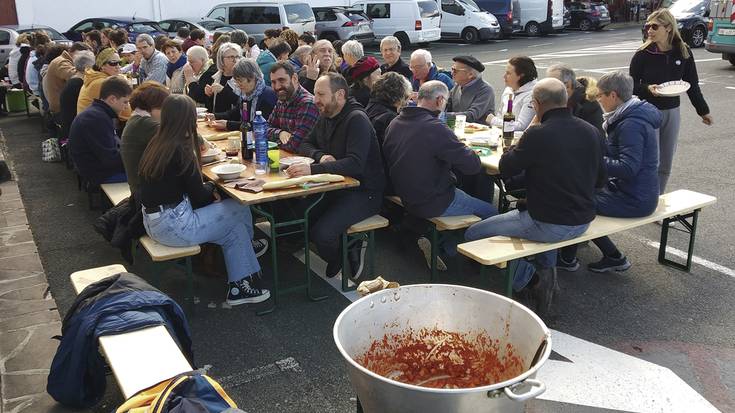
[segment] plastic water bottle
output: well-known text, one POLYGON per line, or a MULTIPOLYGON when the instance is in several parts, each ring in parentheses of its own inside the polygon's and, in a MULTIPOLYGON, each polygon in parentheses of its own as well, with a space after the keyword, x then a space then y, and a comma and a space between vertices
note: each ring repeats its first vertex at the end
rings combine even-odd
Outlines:
POLYGON ((447 124, 447 116, 445 111, 441 111, 438 116, 438 118, 442 123, 447 124))
POLYGON ((266 174, 268 170, 268 158, 267 123, 262 115, 261 111, 257 111, 253 123, 253 131, 255 143, 256 170, 256 174, 266 174))

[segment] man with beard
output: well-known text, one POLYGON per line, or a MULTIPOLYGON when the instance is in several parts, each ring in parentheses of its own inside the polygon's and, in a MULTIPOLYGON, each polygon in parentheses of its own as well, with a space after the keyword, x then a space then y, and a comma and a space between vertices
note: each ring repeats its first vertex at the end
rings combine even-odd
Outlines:
POLYGON ((315 81, 322 75, 329 72, 338 72, 334 65, 335 59, 335 50, 331 43, 327 40, 322 39, 317 41, 313 46, 311 56, 307 57, 305 62, 299 73, 299 82, 309 93, 314 93, 315 81))
POLYGON ((270 70, 271 87, 277 95, 278 101, 268 120, 269 127, 267 132, 268 140, 278 142, 280 148, 291 152, 296 152, 302 142, 312 129, 319 116, 319 112, 314 102, 314 96, 299 84, 299 78, 291 64, 286 62, 276 62, 270 70))
MULTIPOLYGON (((303 163, 291 165, 285 172, 291 177, 323 173, 330 173, 353 177, 361 182, 359 187, 329 192, 311 213, 311 238, 316 245, 320 256, 327 262, 326 277, 333 277, 341 271, 340 246, 341 235, 352 225, 379 212, 381 206, 385 180, 380 151, 375 132, 363 107, 353 98, 349 96, 349 88, 345 79, 337 73, 327 73, 316 80, 314 100, 320 114, 317 124, 299 148, 299 154, 313 158, 315 162, 310 165, 303 163)), ((353 278, 358 279, 363 268, 364 244, 350 250, 348 256, 353 278)))

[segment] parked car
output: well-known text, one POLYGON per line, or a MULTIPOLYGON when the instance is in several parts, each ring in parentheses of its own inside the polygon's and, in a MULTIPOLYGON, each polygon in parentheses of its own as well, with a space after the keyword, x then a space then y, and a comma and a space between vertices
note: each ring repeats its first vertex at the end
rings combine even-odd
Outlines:
POLYGON ((571 25, 571 14, 569 10, 565 5, 564 7, 564 17, 563 19, 564 23, 564 27, 565 29, 571 25))
POLYGON ((518 31, 524 32, 530 37, 548 34, 554 31, 563 29, 563 0, 513 0, 513 11, 514 19, 518 19, 518 31))
POLYGON ((387 36, 395 36, 400 42, 404 50, 412 44, 422 44, 440 40, 441 36, 441 13, 435 0, 357 0, 352 7, 361 9, 372 21, 376 39, 379 40, 387 36))
POLYGON ((502 37, 500 26, 498 21, 494 15, 486 11, 481 10, 477 4, 472 0, 437 0, 442 12, 441 25, 441 35, 442 39, 460 39, 467 43, 473 43, 486 40, 495 39, 502 37))
POLYGON ((100 17, 98 18, 89 18, 81 21, 70 28, 64 35, 69 39, 73 41, 83 41, 83 34, 92 30, 101 30, 105 28, 112 28, 114 29, 121 28, 126 30, 128 34, 128 42, 134 43, 137 36, 141 34, 148 34, 155 38, 157 36, 163 34, 168 34, 155 22, 147 19, 131 17, 100 17))
POLYGON ((735 14, 735 4, 730 0, 712 0, 710 17, 708 25, 708 36, 705 45, 707 51, 721 54, 722 58, 729 61, 731 65, 735 65, 735 21, 732 16, 735 14))
POLYGON ((306 32, 315 33, 315 15, 307 2, 288 0, 281 1, 245 2, 219 4, 213 7, 206 16, 210 19, 217 19, 235 28, 244 30, 250 36, 254 37, 258 42, 262 40, 266 29, 287 27, 295 31, 299 34, 306 32))
POLYGON ((29 32, 33 32, 42 30, 48 34, 52 41, 58 44, 65 44, 70 46, 72 42, 53 28, 47 26, 37 25, 7 25, 3 26, 0 26, 0 66, 4 66, 6 63, 10 52, 14 47, 19 34, 29 32))
POLYGON ((206 42, 210 45, 213 41, 213 35, 218 32, 225 33, 235 30, 235 28, 226 24, 220 20, 217 19, 201 18, 192 17, 194 18, 176 18, 159 21, 158 25, 167 33, 169 37, 174 38, 180 28, 185 27, 190 30, 198 29, 204 31, 206 42))
POLYGON ((696 48, 703 46, 707 36, 707 25, 710 14, 710 0, 677 0, 669 9, 672 14, 676 18, 679 30, 683 38, 691 47, 696 48))
POLYGON ((315 30, 315 35, 320 39, 326 39, 331 41, 338 40, 356 40, 362 43, 370 43, 375 39, 372 23, 368 17, 360 10, 352 10, 340 7, 313 7, 312 9, 316 19, 315 30))
POLYGON ((514 15, 513 4, 513 0, 475 0, 476 4, 482 9, 490 13, 496 17, 501 29, 501 37, 509 37, 514 33, 522 30, 518 16, 514 15))
POLYGON ((573 2, 569 4, 569 8, 571 15, 571 22, 570 27, 577 28, 583 31, 594 30, 600 30, 611 23, 611 19, 607 7, 601 3, 589 3, 573 2))

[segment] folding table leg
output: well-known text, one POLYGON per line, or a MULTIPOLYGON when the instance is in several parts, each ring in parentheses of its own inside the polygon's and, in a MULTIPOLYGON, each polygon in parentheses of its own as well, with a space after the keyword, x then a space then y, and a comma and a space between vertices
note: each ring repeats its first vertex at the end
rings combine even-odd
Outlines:
POLYGON ((693 254, 698 217, 700 209, 693 211, 693 212, 664 219, 661 232, 658 260, 661 264, 689 272, 690 271, 693 254), (685 228, 684 232, 689 232, 689 241, 687 255, 686 264, 683 264, 675 262, 666 258, 666 250, 668 241, 669 223, 677 221, 685 228), (689 218, 693 219, 691 223, 686 220, 689 218))

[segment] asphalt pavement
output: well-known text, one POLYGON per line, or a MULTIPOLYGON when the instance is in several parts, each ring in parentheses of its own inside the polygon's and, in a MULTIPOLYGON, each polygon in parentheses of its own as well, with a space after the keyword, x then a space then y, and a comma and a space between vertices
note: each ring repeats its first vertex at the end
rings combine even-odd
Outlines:
MULTIPOLYGON (((688 189, 717 196, 718 202, 701 213, 695 252, 697 258, 690 274, 657 264, 659 227, 652 224, 611 237, 634 265, 626 273, 596 274, 586 271, 584 264, 597 260, 600 254, 593 246, 580 249, 579 257, 584 266, 575 273, 560 272, 561 293, 554 305, 555 315, 548 324, 555 330, 668 367, 722 411, 735 411, 735 262, 735 237, 730 217, 735 195, 730 186, 734 174, 732 105, 735 101, 735 67, 701 48, 694 51, 702 89, 716 124, 705 127, 686 98, 682 100, 682 125, 669 190, 688 189)), ((210 372, 246 412, 354 412, 355 396, 332 338, 333 322, 350 301, 326 283, 316 280, 316 290, 329 298, 315 303, 299 292, 284 296, 275 314, 256 316, 254 307, 223 308, 225 279, 198 275, 196 279, 199 302, 189 314, 197 365, 210 367, 210 372)), ((88 210, 86 195, 77 191, 74 176, 60 164, 45 164, 40 161, 41 134, 38 119, 17 115, 0 119, 6 157, 14 169, 29 221, 52 294, 63 317, 75 297, 68 277, 72 271, 123 262, 118 252, 93 231, 91 223, 101 212, 88 210)), ((498 100, 502 89, 505 60, 518 54, 533 57, 543 77, 544 68, 555 63, 568 63, 581 75, 598 76, 610 70, 625 70, 641 38, 636 27, 587 33, 574 31, 537 38, 523 38, 472 45, 439 42, 428 47, 438 65, 448 68, 454 55, 471 54, 487 65, 482 77, 494 87, 498 100)), ((428 282, 428 271, 412 237, 389 229, 377 232, 379 258, 376 273, 403 284, 428 282)), ((502 290, 499 274, 491 270, 491 281, 480 279, 476 264, 463 259, 450 263, 450 271, 440 275, 440 281, 502 290)), ((280 252, 285 284, 299 281, 304 267, 292 254, 300 248, 292 240, 280 252)), ((181 272, 169 271, 159 288, 179 300, 186 294, 181 272)), ((106 398, 94 412, 108 412, 122 400, 113 378, 109 378, 106 398)), ((686 251, 686 235, 674 230, 669 246, 686 251)), ((536 411, 603 411, 548 404, 536 411)), ((146 266, 127 266, 130 271, 146 276, 146 266)), ((270 260, 263 260, 267 281, 270 260)))

